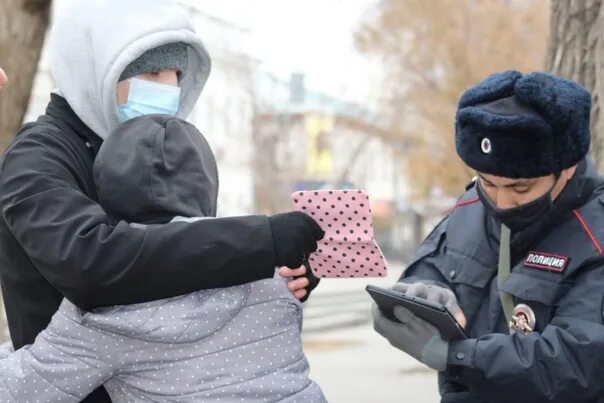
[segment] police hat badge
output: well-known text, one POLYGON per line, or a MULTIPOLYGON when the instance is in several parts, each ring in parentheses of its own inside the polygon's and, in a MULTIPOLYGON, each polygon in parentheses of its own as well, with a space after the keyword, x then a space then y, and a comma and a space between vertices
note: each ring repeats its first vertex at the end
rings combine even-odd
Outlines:
POLYGON ((490 154, 492 150, 492 146, 491 141, 490 139, 485 137, 485 138, 482 139, 481 144, 481 149, 484 154, 490 154))
POLYGON ((510 334, 514 334, 518 332, 525 334, 527 334, 535 330, 536 319, 534 311, 526 304, 518 304, 514 309, 509 325, 510 334))

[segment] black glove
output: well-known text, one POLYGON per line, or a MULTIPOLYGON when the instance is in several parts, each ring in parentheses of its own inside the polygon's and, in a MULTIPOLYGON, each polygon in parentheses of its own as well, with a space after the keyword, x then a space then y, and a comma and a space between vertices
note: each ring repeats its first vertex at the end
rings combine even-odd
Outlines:
POLYGON ((306 271, 305 275, 295 277, 295 279, 302 278, 308 278, 309 284, 305 289, 307 292, 305 296, 300 299, 300 302, 305 302, 309 297, 311 292, 319 285, 320 279, 315 276, 307 260, 304 264, 305 268, 306 266, 306 271))
POLYGON ((309 216, 301 212, 292 212, 288 213, 275 215, 268 218, 272 234, 275 263, 278 266, 285 266, 291 268, 296 268, 300 267, 308 255, 317 250, 317 242, 323 238, 325 234, 319 225, 309 216))

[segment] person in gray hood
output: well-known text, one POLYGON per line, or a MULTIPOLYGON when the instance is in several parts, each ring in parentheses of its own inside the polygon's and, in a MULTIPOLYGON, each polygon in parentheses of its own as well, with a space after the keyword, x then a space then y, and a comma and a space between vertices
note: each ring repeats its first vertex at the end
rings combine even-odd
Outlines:
MULTIPOLYGON (((182 296, 147 303, 101 308, 86 312, 65 299, 48 327, 37 338, 33 345, 23 347, 0 362, 0 396, 2 401, 23 402, 35 400, 53 402, 78 402, 103 382, 113 401, 213 402, 226 401, 263 402, 326 402, 321 390, 308 376, 309 367, 302 350, 301 333, 301 305, 290 293, 283 278, 277 275, 273 278, 233 287, 200 291, 182 296)), ((159 114, 130 120, 110 134, 98 153, 94 166, 94 178, 100 202, 108 213, 143 231, 146 226, 172 221, 195 221, 215 218, 218 187, 218 176, 214 156, 203 136, 191 125, 179 119, 159 114)))
MULTIPOLYGON (((301 213, 289 213, 273 216, 251 216, 156 224, 138 228, 114 217, 101 206, 93 178, 93 162, 104 139, 123 122, 137 116, 159 113, 185 119, 191 111, 210 73, 210 57, 180 7, 168 0, 86 0, 70 0, 59 7, 49 39, 51 70, 57 86, 45 113, 36 122, 25 124, 0 161, 0 278, 12 343, 16 349, 31 343, 49 323, 64 298, 87 312, 99 307, 142 303, 209 289, 241 285, 273 277, 277 266, 286 266, 295 270, 283 269, 280 274, 300 276, 287 284, 297 297, 307 296, 312 286, 300 267, 308 254, 315 250, 324 233, 314 220, 301 213)), ((110 398, 100 389, 85 402, 107 402, 110 398)), ((136 155, 138 150, 132 149, 126 151, 136 155)))

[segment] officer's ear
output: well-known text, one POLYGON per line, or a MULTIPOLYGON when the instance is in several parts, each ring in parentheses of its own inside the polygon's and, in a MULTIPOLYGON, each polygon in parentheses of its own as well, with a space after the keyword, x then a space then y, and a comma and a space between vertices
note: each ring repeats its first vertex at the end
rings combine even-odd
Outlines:
POLYGON ((565 180, 565 182, 568 182, 574 175, 576 171, 577 167, 577 165, 575 165, 562 171, 561 175, 565 180))
POLYGON ((557 176, 556 184, 555 184, 551 194, 553 200, 555 200, 559 195, 576 172, 577 165, 574 166, 561 171, 559 176, 557 176))

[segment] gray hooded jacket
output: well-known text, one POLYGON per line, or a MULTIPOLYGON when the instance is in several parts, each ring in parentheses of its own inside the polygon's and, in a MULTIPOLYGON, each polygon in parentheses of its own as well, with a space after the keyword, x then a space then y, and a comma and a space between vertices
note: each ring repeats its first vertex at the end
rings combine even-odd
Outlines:
MULTIPOLYGON (((23 402, 78 402, 103 383, 114 402, 152 401, 173 402, 257 402, 325 402, 321 389, 308 378, 309 367, 302 350, 301 331, 302 312, 300 303, 292 297, 283 278, 277 275, 273 278, 233 287, 201 291, 178 297, 140 304, 100 308, 87 312, 64 300, 47 329, 40 334, 33 345, 22 348, 0 361, 0 401, 23 402)), ((176 220, 212 219, 216 211, 218 180, 215 159, 205 139, 193 126, 179 119, 161 116, 146 116, 124 123, 106 139, 95 161, 94 174, 100 201, 110 214, 125 219, 135 226, 153 225, 178 216, 176 220)))

